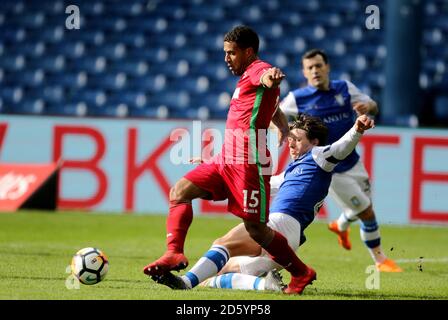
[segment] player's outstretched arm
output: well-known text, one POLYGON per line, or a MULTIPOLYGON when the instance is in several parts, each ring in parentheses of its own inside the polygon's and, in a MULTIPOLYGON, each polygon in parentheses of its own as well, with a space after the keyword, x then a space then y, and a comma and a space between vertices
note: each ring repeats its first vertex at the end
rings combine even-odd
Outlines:
POLYGON ((355 122, 354 127, 356 131, 362 134, 364 133, 364 131, 374 128, 374 120, 369 118, 368 116, 364 114, 358 117, 355 122))
POLYGON ((269 69, 261 76, 260 81, 263 86, 267 88, 275 88, 279 86, 281 82, 285 77, 285 75, 280 69, 276 67, 273 67, 269 69))
POLYGON ((332 171, 340 161, 344 159, 353 151, 360 140, 364 132, 374 127, 374 121, 366 115, 361 115, 356 120, 352 128, 342 137, 331 145, 322 147, 314 147, 312 151, 313 157, 317 164, 323 169, 328 172, 332 171))
POLYGON ((278 130, 278 147, 281 147, 284 141, 285 142, 286 141, 289 134, 289 127, 287 119, 285 115, 279 107, 277 107, 277 109, 272 118, 272 123, 278 130))
POLYGON ((378 107, 376 102, 372 100, 370 100, 366 102, 359 102, 353 103, 353 109, 358 115, 362 115, 366 114, 375 115, 378 113, 378 107))

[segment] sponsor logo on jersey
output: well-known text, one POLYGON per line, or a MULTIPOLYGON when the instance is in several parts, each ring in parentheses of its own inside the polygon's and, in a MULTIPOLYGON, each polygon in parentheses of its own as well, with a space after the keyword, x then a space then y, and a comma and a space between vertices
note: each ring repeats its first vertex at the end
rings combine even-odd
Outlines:
POLYGON ((238 99, 239 97, 240 89, 241 88, 237 87, 234 92, 232 98, 233 99, 238 99))
POLYGON ((337 94, 335 97, 335 99, 339 106, 342 106, 340 107, 344 106, 344 102, 345 104, 343 96, 341 94, 337 94))
POLYGON ((359 205, 361 204, 359 199, 355 196, 351 198, 350 201, 352 202, 353 206, 357 207, 361 206, 359 205))
POLYGON ((246 207, 242 210, 245 212, 251 214, 257 214, 258 212, 258 210, 253 208, 246 208, 246 207))

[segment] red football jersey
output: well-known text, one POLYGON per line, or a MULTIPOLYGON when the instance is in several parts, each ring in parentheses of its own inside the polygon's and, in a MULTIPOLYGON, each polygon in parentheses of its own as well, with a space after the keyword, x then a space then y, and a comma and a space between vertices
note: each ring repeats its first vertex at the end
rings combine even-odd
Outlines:
POLYGON ((226 162, 233 161, 233 163, 250 163, 254 164, 259 162, 263 165, 268 165, 268 159, 264 160, 260 158, 266 156, 269 158, 269 154, 266 148, 266 136, 269 125, 279 100, 280 88, 267 89, 260 82, 261 75, 273 66, 261 60, 256 60, 248 66, 238 82, 232 97, 226 123, 226 129, 224 143, 222 152, 226 162), (260 156, 256 155, 257 151, 260 156))

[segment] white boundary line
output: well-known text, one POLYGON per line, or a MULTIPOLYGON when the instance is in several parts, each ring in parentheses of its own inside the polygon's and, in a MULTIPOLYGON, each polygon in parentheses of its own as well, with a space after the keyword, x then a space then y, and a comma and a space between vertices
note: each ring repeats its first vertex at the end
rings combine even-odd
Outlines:
POLYGON ((422 262, 426 262, 441 263, 448 262, 448 257, 444 257, 440 258, 431 258, 413 259, 396 259, 395 262, 400 263, 411 263, 422 262))

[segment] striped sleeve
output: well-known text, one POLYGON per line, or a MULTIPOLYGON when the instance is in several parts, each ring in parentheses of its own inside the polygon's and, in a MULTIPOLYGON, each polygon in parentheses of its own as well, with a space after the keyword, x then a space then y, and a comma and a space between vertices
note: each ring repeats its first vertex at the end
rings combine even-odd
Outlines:
POLYGON ((298 113, 298 108, 295 97, 293 93, 294 92, 289 92, 286 97, 282 99, 279 106, 282 112, 287 116, 296 116, 298 113))

